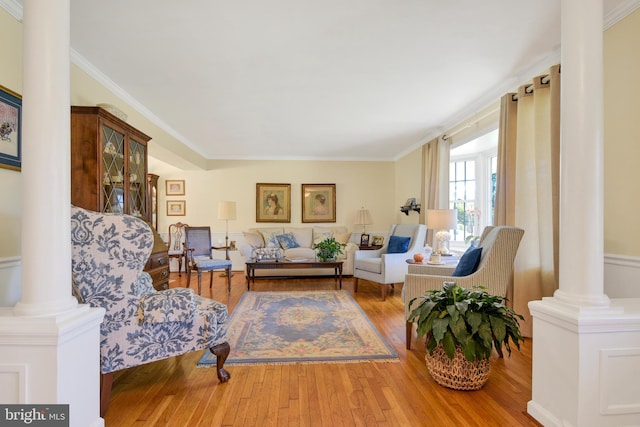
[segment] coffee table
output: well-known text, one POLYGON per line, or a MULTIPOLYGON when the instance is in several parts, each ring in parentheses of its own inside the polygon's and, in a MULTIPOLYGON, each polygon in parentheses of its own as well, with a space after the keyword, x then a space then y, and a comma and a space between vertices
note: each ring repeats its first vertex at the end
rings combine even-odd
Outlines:
POLYGON ((250 261, 246 262, 247 289, 250 290, 251 283, 255 284, 255 270, 260 269, 291 269, 314 268, 330 268, 334 269, 334 275, 336 282, 336 288, 342 289, 342 281, 343 261, 291 261, 283 260, 277 261, 250 261))

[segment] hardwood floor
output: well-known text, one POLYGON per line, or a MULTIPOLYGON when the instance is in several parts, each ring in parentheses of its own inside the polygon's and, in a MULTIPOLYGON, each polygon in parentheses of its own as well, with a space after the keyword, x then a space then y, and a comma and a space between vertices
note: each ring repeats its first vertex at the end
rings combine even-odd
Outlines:
MULTIPOLYGON (((231 375, 229 383, 219 384, 214 369, 197 368, 196 364, 203 352, 201 351, 116 372, 110 405, 105 417, 106 427, 133 426, 434 426, 539 426, 526 412, 526 404, 531 398, 531 340, 527 339, 519 353, 516 349, 509 358, 492 360, 492 374, 484 388, 474 392, 455 391, 440 386, 430 377, 424 361, 425 349, 423 341, 414 342, 410 351, 405 348, 405 326, 399 286, 388 294, 385 302, 381 302, 379 285, 361 280, 357 294, 353 293, 354 278, 343 279, 343 288, 350 292, 378 329, 395 348, 401 358, 399 363, 363 363, 276 365, 243 367, 225 366, 231 375)), ((225 303, 231 312, 247 288, 243 272, 233 272, 231 294, 226 293, 226 279, 215 272, 213 293, 209 292, 207 273, 203 279, 203 295, 225 303)), ((253 291, 268 291, 334 289, 334 279, 313 279, 257 280, 253 291)), ((186 277, 171 273, 171 287, 186 286, 186 277)))

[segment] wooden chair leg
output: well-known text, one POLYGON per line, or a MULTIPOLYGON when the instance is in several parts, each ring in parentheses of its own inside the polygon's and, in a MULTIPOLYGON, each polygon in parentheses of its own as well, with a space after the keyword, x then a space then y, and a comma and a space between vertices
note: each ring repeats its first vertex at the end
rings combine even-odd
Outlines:
POLYGON ((202 273, 201 269, 198 269, 197 273, 198 275, 198 295, 201 295, 201 285, 202 273))
POLYGON ((227 283, 228 287, 228 291, 230 294, 231 290, 231 283, 232 271, 232 267, 230 264, 226 269, 227 283))
POLYGON ((223 367, 226 360, 230 352, 230 346, 228 342, 225 342, 212 347, 209 349, 212 354, 216 355, 216 361, 217 375, 220 382, 226 382, 230 379, 230 375, 223 367))
POLYGON ((383 284, 381 284, 381 291, 382 301, 384 301, 386 300, 387 286, 389 285, 383 284))
POLYGON ((406 322, 406 349, 409 350, 411 349, 412 331, 413 327, 413 323, 411 322, 406 322))
POLYGON ((178 262, 179 266, 178 273, 179 277, 181 277, 182 261, 182 257, 180 257, 182 256, 178 257, 178 262))
POLYGON ((358 288, 359 278, 356 277, 355 279, 354 288, 354 293, 357 292, 358 288))
POLYGON ((211 270, 210 273, 210 290, 212 289, 214 274, 215 274, 214 270, 211 270))
POLYGON ((190 286, 191 274, 191 269, 186 263, 185 266, 187 277, 187 288, 191 287, 190 286))
POLYGON ((110 398, 111 391, 113 380, 113 372, 109 372, 111 373, 101 374, 101 379, 100 402, 100 416, 103 417, 105 416, 108 406, 110 398))

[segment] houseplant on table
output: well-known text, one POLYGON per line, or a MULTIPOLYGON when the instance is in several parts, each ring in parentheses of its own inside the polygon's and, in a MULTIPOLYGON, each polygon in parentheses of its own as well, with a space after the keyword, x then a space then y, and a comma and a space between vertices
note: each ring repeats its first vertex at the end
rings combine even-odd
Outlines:
POLYGON ((340 243, 333 237, 331 237, 316 243, 313 245, 313 249, 317 250, 317 257, 322 261, 334 261, 338 255, 343 253, 342 249, 347 245, 340 243))
POLYGON ((427 337, 427 349, 426 362, 431 375, 440 385, 460 390, 476 390, 482 387, 488 378, 490 366, 489 360, 494 346, 501 357, 503 345, 511 355, 511 342, 520 350, 520 342, 524 340, 520 333, 518 319, 523 320, 523 317, 505 305, 506 298, 488 294, 482 286, 469 289, 458 287, 455 282, 445 282, 442 290, 430 290, 423 296, 410 300, 409 309, 417 302, 416 306, 412 310, 408 321, 417 323, 418 337, 427 337))

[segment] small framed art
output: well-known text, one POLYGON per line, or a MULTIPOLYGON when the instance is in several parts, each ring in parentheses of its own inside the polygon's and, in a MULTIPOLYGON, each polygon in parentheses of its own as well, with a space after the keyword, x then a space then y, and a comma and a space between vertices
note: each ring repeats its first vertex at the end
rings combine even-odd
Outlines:
POLYGON ((329 222, 336 222, 336 188, 335 184, 302 184, 302 223, 329 222))
POLYGON ((185 180, 166 180, 165 185, 166 183, 166 196, 185 196, 185 180))
POLYGON ((167 204, 167 216, 186 216, 186 200, 171 200, 166 202, 167 204))
POLYGON ((282 222, 289 223, 291 220, 291 184, 256 183, 256 222, 282 222))
POLYGON ((361 237, 360 246, 369 246, 370 244, 370 235, 368 234, 361 234, 361 237))
POLYGON ((382 246, 384 243, 384 237, 382 236, 372 236, 371 241, 372 239, 372 245, 375 246, 382 246))
POLYGON ((22 100, 20 95, 0 85, 0 167, 20 171, 22 155, 21 150, 21 142, 22 100))

